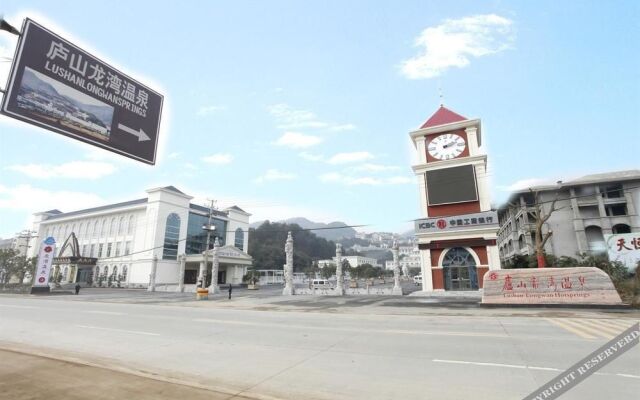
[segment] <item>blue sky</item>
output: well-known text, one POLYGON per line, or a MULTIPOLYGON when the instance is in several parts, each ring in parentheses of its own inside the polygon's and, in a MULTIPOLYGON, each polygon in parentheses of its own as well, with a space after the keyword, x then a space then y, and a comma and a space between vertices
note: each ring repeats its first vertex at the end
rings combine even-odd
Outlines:
MULTIPOLYGON (((442 87, 445 105, 466 117, 482 117, 484 146, 488 154, 494 204, 505 199, 510 187, 574 177, 582 174, 638 168, 640 112, 640 3, 636 1, 599 2, 515 1, 290 2, 286 1, 184 2, 135 1, 104 3, 2 0, 0 11, 16 27, 28 15, 162 92, 166 100, 158 165, 150 167, 0 116, 0 237, 7 237, 26 227, 31 213, 55 207, 64 211, 145 196, 144 189, 172 184, 201 201, 214 197, 221 207, 236 204, 254 214, 253 220, 303 216, 326 223, 333 220, 370 225, 365 229, 402 231, 411 228, 409 221, 420 216, 417 182, 410 168, 413 154, 408 132, 420 126, 439 106, 438 87, 442 87)), ((4 87, 9 65, 3 57, 13 56, 14 37, 3 31, 0 35, 0 84, 4 87)))

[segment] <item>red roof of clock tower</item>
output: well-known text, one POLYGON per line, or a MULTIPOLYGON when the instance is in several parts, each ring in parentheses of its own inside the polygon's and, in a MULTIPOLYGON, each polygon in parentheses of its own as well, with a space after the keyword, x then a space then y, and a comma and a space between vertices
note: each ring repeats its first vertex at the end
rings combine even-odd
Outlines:
POLYGON ((467 120, 467 118, 452 111, 442 105, 441 105, 437 111, 419 128, 421 129, 428 128, 441 125, 467 120))

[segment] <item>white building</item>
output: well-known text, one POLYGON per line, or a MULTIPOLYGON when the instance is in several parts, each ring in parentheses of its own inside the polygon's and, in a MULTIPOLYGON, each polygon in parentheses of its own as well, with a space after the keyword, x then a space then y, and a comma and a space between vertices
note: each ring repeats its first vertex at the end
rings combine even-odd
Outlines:
MULTIPOLYGON (((171 186, 146 190, 148 197, 135 200, 65 213, 55 210, 35 214, 33 229, 37 234, 37 238, 30 250, 32 255, 38 254, 38 244, 51 235, 56 240, 57 246, 52 272, 53 278, 62 283, 78 282, 85 285, 102 286, 145 287, 149 285, 153 259, 157 258, 155 283, 158 288, 177 287, 180 274, 179 255, 186 254, 186 264, 183 283, 195 285, 200 266, 203 262, 206 233, 202 227, 208 223, 209 208, 191 203, 192 197, 171 186), (74 232, 78 246, 75 250, 74 240, 69 240, 69 254, 60 250, 74 232)), ((234 206, 221 211, 212 210, 213 216, 212 224, 216 227, 215 234, 220 242, 218 283, 239 284, 253 260, 246 252, 248 245, 249 214, 238 207, 234 206)), ((211 271, 211 256, 208 257, 208 270, 211 271)), ((210 281, 210 271, 206 274, 210 281)), ((212 237, 210 247, 214 246, 212 237)), ((196 288, 187 286, 187 290, 196 288)))
MULTIPOLYGON (((421 260, 420 251, 417 244, 403 245, 399 246, 398 252, 399 256, 399 265, 402 271, 413 268, 421 268, 421 260)), ((393 261, 388 259, 385 263, 385 269, 389 270, 393 270, 393 261)))
MULTIPOLYGON (((375 267, 381 267, 377 259, 368 257, 360 256, 342 256, 342 259, 348 261, 350 266, 353 267, 359 266, 363 264, 369 264, 375 267)), ((331 265, 335 266, 337 259, 335 257, 331 259, 321 260, 318 261, 318 265, 321 269, 326 266, 331 265)))

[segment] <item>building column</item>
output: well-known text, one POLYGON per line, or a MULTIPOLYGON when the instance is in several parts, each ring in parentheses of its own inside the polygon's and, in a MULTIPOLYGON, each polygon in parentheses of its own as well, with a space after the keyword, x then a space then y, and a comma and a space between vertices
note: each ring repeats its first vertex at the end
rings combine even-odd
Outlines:
POLYGON ((179 292, 183 292, 184 290, 184 277, 186 265, 186 255, 182 253, 179 257, 180 267, 177 291, 179 292))
POLYGON ((491 209, 490 198, 488 186, 487 181, 486 164, 480 164, 475 166, 478 194, 480 206, 480 210, 483 212, 491 209))
POLYGON ((433 280, 431 266, 431 260, 430 249, 420 250, 421 267, 422 281, 422 292, 433 292, 433 280))
POLYGON ((156 279, 157 263, 158 259, 156 255, 154 255, 152 259, 151 269, 150 278, 150 282, 149 286, 147 290, 153 292, 155 291, 156 279))
MULTIPOLYGON (((488 246, 486 247, 487 251, 489 270, 494 270, 501 269, 500 259, 499 255, 499 251, 498 247, 494 245, 495 246, 488 246)), ((480 280, 483 277, 479 277, 480 280)))

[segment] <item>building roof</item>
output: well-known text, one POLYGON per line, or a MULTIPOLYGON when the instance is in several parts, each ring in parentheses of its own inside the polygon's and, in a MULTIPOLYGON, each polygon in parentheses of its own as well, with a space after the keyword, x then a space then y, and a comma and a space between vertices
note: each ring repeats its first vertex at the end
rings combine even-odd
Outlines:
POLYGON ((245 213, 247 212, 245 211, 239 207, 235 205, 232 206, 228 208, 231 209, 245 213))
MULTIPOLYGON (((192 203, 189 205, 190 209, 202 212, 208 214, 210 209, 207 207, 192 203)), ((215 216, 220 216, 227 217, 227 213, 217 210, 214 209, 212 213, 215 216)))
POLYGON ((636 169, 637 170, 628 170, 586 175, 582 177, 569 181, 560 184, 563 186, 568 186, 588 184, 602 182, 616 182, 630 180, 640 180, 640 170, 636 169))
POLYGON ((112 209, 120 208, 133 205, 142 204, 147 202, 147 198, 143 198, 124 202, 111 204, 103 206, 96 207, 64 213, 60 213, 55 215, 50 216, 46 221, 78 215, 86 213, 96 212, 105 210, 112 209))
POLYGON ((175 187, 171 185, 170 186, 166 186, 162 188, 165 189, 176 192, 183 195, 187 195, 186 194, 175 187))
POLYGON ((467 118, 450 110, 442 105, 438 109, 420 128, 421 129, 433 127, 447 124, 462 121, 467 120, 467 118))

